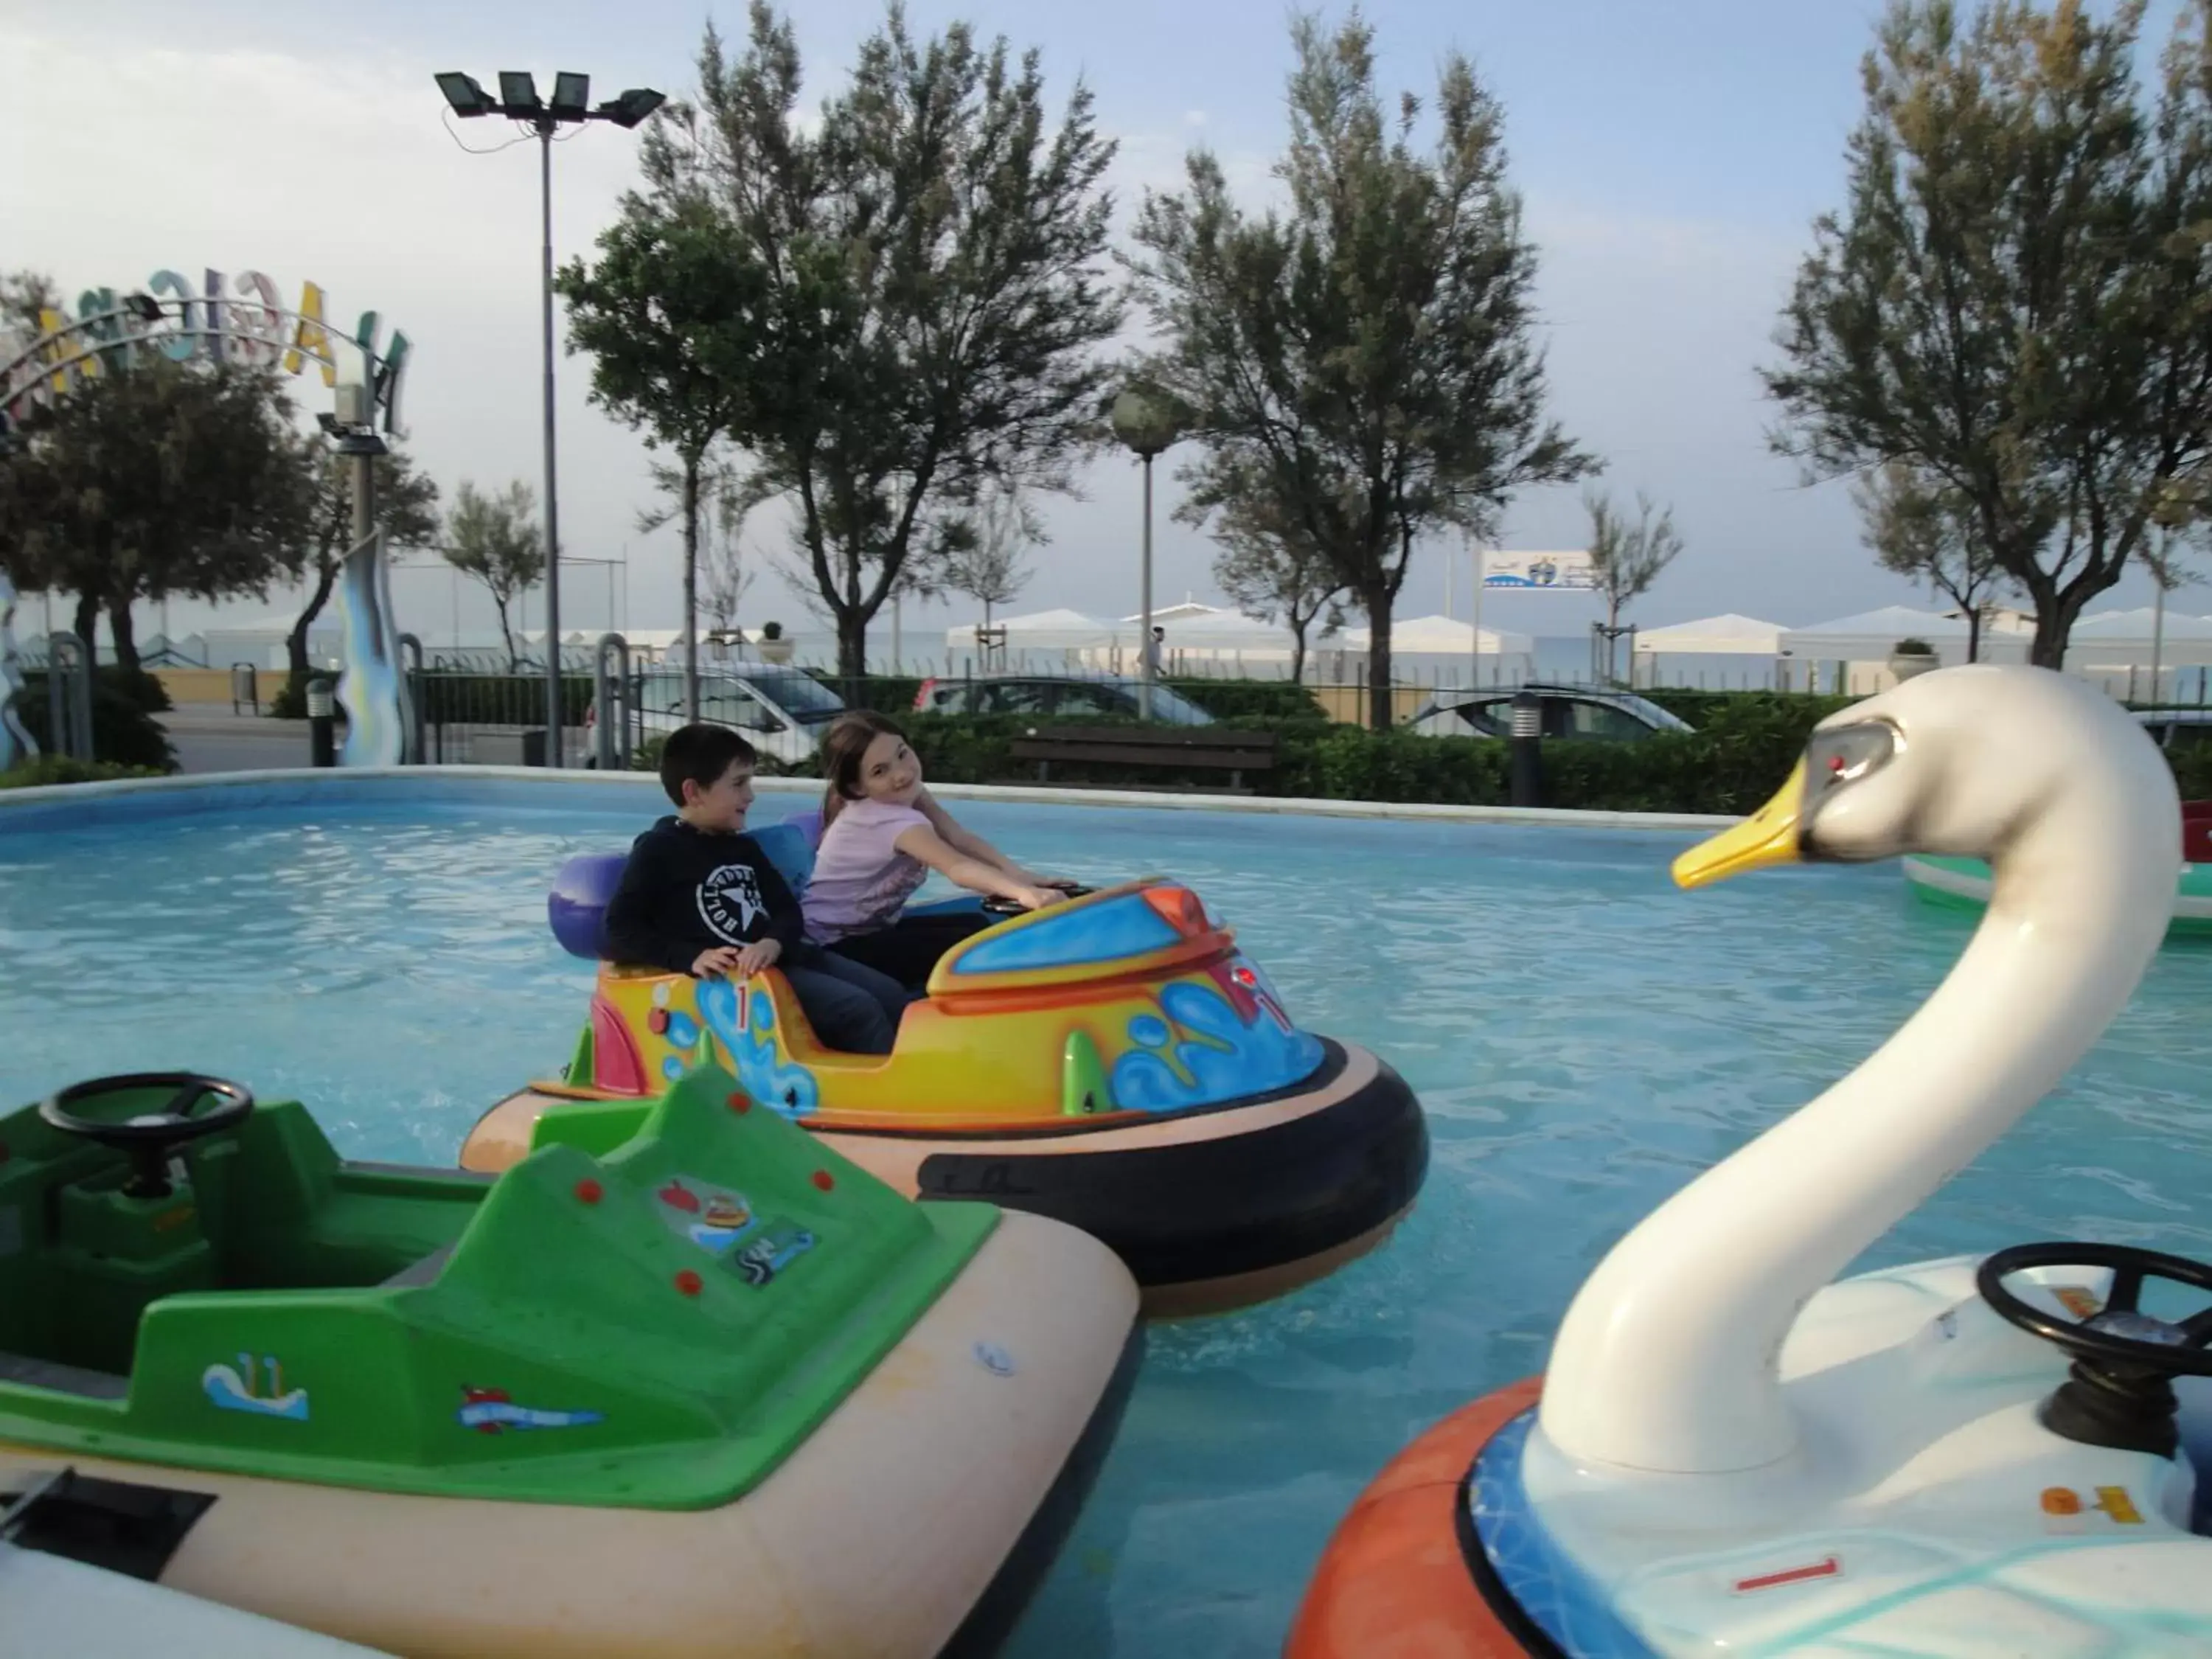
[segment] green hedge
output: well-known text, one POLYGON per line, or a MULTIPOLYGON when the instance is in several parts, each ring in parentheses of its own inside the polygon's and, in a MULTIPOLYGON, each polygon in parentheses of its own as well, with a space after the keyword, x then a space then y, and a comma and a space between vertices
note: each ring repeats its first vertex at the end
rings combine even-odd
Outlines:
MULTIPOLYGON (((1762 804, 1790 772, 1816 723, 1856 700, 1846 697, 1685 691, 1652 696, 1698 729, 1635 742, 1547 740, 1542 748, 1545 805, 1580 810, 1742 814, 1762 804)), ((1508 744, 1495 740, 1421 737, 1401 728, 1379 732, 1325 720, 1254 714, 1223 719, 1228 728, 1271 732, 1277 737, 1277 770, 1245 779, 1259 793, 1276 796, 1487 805, 1509 802, 1508 744)), ((1017 736, 1058 725, 1137 725, 1093 715, 1060 721, 1022 715, 969 716, 902 712, 901 718, 930 777, 942 782, 1034 782, 1035 763, 1014 761, 1011 748, 1017 736)), ((1166 767, 1138 769, 1054 764, 1053 782, 1123 787, 1219 787, 1225 774, 1166 767)), ((2169 755, 2184 799, 2212 799, 2212 745, 2169 755)), ((641 770, 656 769, 659 743, 654 738, 640 748, 634 763, 641 770)), ((1237 686, 1237 682, 1210 682, 1200 687, 1237 686)))
POLYGON ((873 711, 902 720, 914 713, 915 699, 924 681, 916 676, 870 675, 855 678, 842 676, 828 669, 811 668, 805 671, 818 683, 836 692, 850 708, 873 711))
MULTIPOLYGON (((164 773, 176 770, 176 757, 165 732, 146 704, 144 685, 129 674, 103 668, 95 674, 92 708, 94 754, 95 761, 164 773)), ((23 675, 23 688, 14 706, 27 732, 44 751, 51 746, 46 674, 36 672, 23 675)), ((160 708, 168 707, 165 694, 160 708)))
POLYGON ((88 763, 63 757, 42 755, 40 758, 0 772, 0 790, 108 781, 123 777, 162 775, 160 768, 129 766, 98 761, 88 763))
POLYGON ((1307 685, 1285 680, 1249 680, 1176 678, 1164 681, 1170 689, 1220 720, 1263 720, 1272 724, 1328 721, 1328 716, 1307 685))
MULTIPOLYGON (((1850 699, 1754 696, 1706 708, 1705 728, 1633 742, 1547 739, 1542 748, 1545 805, 1582 810, 1735 815, 1755 810, 1782 782, 1799 759, 1814 724, 1850 699)), ((1247 785, 1264 795, 1483 805, 1504 805, 1510 799, 1509 745, 1495 740, 1424 737, 1400 728, 1378 733, 1346 724, 1285 725, 1257 719, 1224 721, 1232 729, 1272 730, 1278 738, 1276 770, 1247 776, 1247 785)), ((1012 758, 1013 738, 1055 724, 1032 717, 925 714, 904 723, 929 776, 943 782, 1034 781, 1036 766, 1012 758)), ((1054 763, 1054 783, 1218 787, 1224 774, 1164 767, 1137 769, 1054 763)), ((2212 747, 2170 755, 2185 799, 2212 799, 2212 747)), ((1061 724, 1099 725, 1091 718, 1061 724)))

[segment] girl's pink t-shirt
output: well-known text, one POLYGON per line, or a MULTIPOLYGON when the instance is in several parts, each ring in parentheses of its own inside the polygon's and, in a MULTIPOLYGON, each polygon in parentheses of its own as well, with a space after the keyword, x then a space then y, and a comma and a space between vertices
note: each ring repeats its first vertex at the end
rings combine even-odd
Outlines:
POLYGON ((854 934, 876 931, 894 922, 906 902, 927 877, 927 867, 895 847, 896 837, 915 826, 928 827, 930 820, 917 808, 872 799, 846 802, 823 833, 802 903, 807 937, 825 945, 854 934))

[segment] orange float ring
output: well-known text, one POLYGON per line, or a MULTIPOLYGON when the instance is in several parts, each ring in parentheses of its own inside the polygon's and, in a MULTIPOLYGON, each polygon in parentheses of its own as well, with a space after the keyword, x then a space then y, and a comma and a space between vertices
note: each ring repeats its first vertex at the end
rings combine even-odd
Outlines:
POLYGON ((1533 1650, 1516 1632, 1520 1617, 1494 1608, 1474 1576, 1462 1548, 1460 1516, 1467 1478, 1484 1445, 1540 1399, 1542 1379, 1532 1376, 1485 1396, 1443 1420, 1406 1448, 1357 1498, 1325 1549, 1285 1642, 1284 1659, 1525 1659, 1533 1650))

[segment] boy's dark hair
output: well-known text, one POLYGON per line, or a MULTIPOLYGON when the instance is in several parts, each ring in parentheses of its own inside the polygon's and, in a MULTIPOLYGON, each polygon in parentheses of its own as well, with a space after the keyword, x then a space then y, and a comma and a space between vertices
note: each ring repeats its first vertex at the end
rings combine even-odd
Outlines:
POLYGON ((680 727, 665 739, 659 761, 659 776, 668 798, 679 807, 684 804, 683 784, 687 779, 706 790, 720 781, 735 762, 751 767, 757 763, 757 750, 744 736, 726 726, 696 722, 680 727))

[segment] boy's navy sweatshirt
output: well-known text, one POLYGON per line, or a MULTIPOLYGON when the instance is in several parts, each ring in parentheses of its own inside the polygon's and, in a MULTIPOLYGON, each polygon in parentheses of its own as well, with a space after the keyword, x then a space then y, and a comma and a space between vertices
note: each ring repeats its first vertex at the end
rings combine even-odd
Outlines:
POLYGON ((637 838, 604 918, 605 954, 613 961, 688 973, 702 951, 775 938, 789 955, 803 937, 802 909, 786 882, 751 836, 701 830, 671 815, 637 838))

